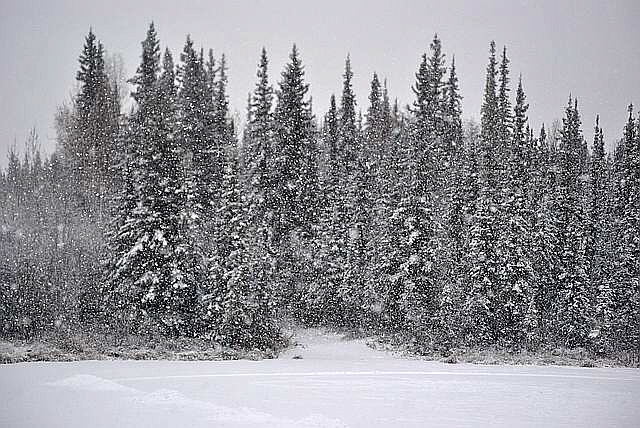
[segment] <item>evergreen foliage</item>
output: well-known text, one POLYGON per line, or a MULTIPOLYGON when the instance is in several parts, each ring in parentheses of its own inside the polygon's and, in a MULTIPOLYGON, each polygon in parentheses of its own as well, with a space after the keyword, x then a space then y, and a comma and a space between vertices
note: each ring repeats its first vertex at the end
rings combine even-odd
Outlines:
POLYGON ((227 58, 199 49, 188 36, 177 67, 168 48, 162 53, 154 24, 150 25, 142 45, 141 62, 131 80, 134 108, 128 115, 120 112, 117 85, 106 76, 103 47, 90 29, 79 58, 78 91, 71 106, 57 112, 59 149, 49 158, 40 157, 35 131, 30 135, 23 155, 11 148, 7 169, 0 174, 0 335, 26 337, 63 326, 107 326, 139 333, 197 337, 231 347, 273 349, 282 342, 277 318, 291 315, 302 322, 407 334, 418 346, 448 349, 463 346, 503 346, 513 350, 546 347, 584 347, 603 354, 640 354, 640 123, 631 106, 623 136, 611 157, 605 151, 604 133, 597 117, 590 151, 585 140, 577 100, 570 96, 562 121, 535 137, 527 116, 529 106, 521 76, 512 101, 506 46, 499 59, 491 41, 479 124, 462 121, 461 98, 455 59, 446 67, 442 43, 435 34, 415 73, 414 102, 404 110, 391 100, 385 80, 373 73, 366 107, 358 111, 350 58, 346 58, 340 99, 331 96, 328 111, 316 125, 302 63, 295 44, 275 90, 269 82, 267 51, 262 48, 240 143, 229 111, 227 58))

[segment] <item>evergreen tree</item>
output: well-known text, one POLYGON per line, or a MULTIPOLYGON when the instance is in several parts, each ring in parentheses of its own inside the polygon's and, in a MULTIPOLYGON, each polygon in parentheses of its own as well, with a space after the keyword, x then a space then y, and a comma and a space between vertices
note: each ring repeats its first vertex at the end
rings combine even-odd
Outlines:
POLYGON ((119 111, 119 103, 118 98, 108 79, 105 70, 103 45, 97 39, 91 29, 86 37, 82 53, 79 58, 80 68, 76 77, 81 86, 75 101, 71 138, 64 140, 65 155, 73 173, 91 186, 97 185, 99 194, 103 196, 104 189, 103 182, 111 177, 112 157, 115 152, 114 147, 115 135, 117 131, 119 111))
POLYGON ((340 124, 339 115, 334 94, 330 98, 330 107, 324 119, 323 132, 324 145, 327 152, 327 162, 325 176, 322 185, 324 192, 321 226, 321 245, 319 256, 322 273, 310 293, 309 305, 312 313, 317 319, 314 321, 322 321, 334 324, 340 324, 344 322, 342 312, 344 305, 341 299, 341 290, 343 286, 346 255, 346 243, 345 222, 346 218, 343 187, 344 182, 342 153, 340 149, 340 124))
MULTIPOLYGON (((508 111, 503 114, 503 138, 512 138, 506 143, 508 159, 503 185, 501 210, 504 219, 499 244, 501 262, 500 277, 500 290, 498 298, 501 303, 498 315, 500 334, 509 344, 516 346, 523 343, 525 338, 537 336, 538 315, 534 297, 536 293, 534 286, 532 264, 530 257, 531 229, 531 216, 525 195, 528 189, 528 174, 530 166, 529 155, 529 134, 525 127, 527 121, 526 112, 528 108, 521 79, 519 80, 514 111, 515 116, 513 134, 509 126, 512 114, 508 111)), ((501 73, 500 107, 504 105, 508 108, 508 100, 502 101, 503 92, 509 91, 505 83, 508 74, 506 53, 503 53, 503 63, 501 73)))
POLYGON ((416 76, 414 110, 415 123, 412 134, 409 167, 408 188, 394 215, 402 225, 399 251, 401 265, 396 284, 402 288, 403 304, 407 319, 416 331, 424 331, 431 326, 439 304, 439 291, 438 273, 436 269, 438 241, 438 233, 442 220, 444 208, 442 163, 445 159, 442 142, 444 107, 443 89, 444 63, 440 40, 436 35, 430 46, 432 54, 429 59, 424 55, 416 76))
POLYGON ((607 171, 607 162, 605 152, 603 131, 599 124, 599 116, 597 116, 594 131, 594 137, 590 171, 589 222, 588 238, 586 251, 589 279, 592 294, 595 298, 595 313, 598 330, 598 344, 605 349, 609 350, 612 343, 612 329, 614 321, 614 292, 613 279, 615 275, 611 265, 610 256, 615 253, 613 246, 613 236, 609 227, 613 220, 611 215, 607 171))
MULTIPOLYGON (((266 51, 263 47, 257 73, 257 82, 254 91, 251 95, 248 116, 248 123, 245 132, 245 143, 246 147, 248 183, 251 212, 254 224, 268 227, 268 223, 272 216, 272 184, 270 178, 273 153, 272 107, 273 99, 273 89, 268 81, 268 61, 266 51)), ((268 235, 272 234, 265 229, 264 232, 268 235)))
POLYGON ((136 87, 136 91, 131 94, 139 106, 144 106, 147 99, 152 96, 157 77, 160 70, 160 47, 153 21, 149 27, 145 40, 142 43, 142 55, 141 62, 134 77, 128 81, 136 87))
POLYGON ((272 115, 273 89, 268 80, 268 61, 266 51, 263 47, 258 67, 256 87, 250 97, 250 103, 247 126, 245 130, 245 139, 247 158, 247 198, 249 226, 247 230, 250 234, 250 257, 251 277, 256 285, 261 287, 263 293, 270 293, 271 283, 274 277, 275 253, 273 238, 275 225, 274 220, 274 183, 272 179, 272 171, 274 152, 273 113, 272 115))
POLYGON ((497 161, 500 130, 499 107, 496 89, 497 63, 495 57, 495 42, 490 43, 490 55, 486 75, 485 91, 481 111, 481 126, 480 145, 478 149, 479 187, 475 210, 470 227, 470 238, 468 259, 470 287, 466 304, 469 317, 468 323, 471 335, 479 342, 491 342, 497 340, 496 312, 499 305, 497 298, 499 283, 499 269, 500 263, 496 252, 499 233, 499 227, 497 216, 498 202, 497 185, 498 165, 497 161))
POLYGON ((585 255, 584 252, 586 236, 585 229, 586 222, 582 197, 582 155, 583 139, 581 129, 581 123, 577 106, 577 99, 574 103, 570 98, 565 113, 561 135, 559 158, 558 206, 556 215, 558 220, 558 241, 562 247, 557 257, 557 274, 558 302, 555 310, 557 334, 559 339, 567 346, 577 346, 586 344, 591 327, 591 313, 585 255))
POLYGON ((373 307, 376 318, 381 308, 381 298, 388 283, 385 270, 386 251, 391 240, 388 220, 392 213, 394 208, 391 196, 393 185, 393 173, 396 166, 392 159, 392 122, 388 94, 385 81, 383 87, 376 73, 374 73, 371 83, 365 128, 363 136, 363 154, 368 164, 368 174, 370 185, 369 194, 371 199, 370 204, 372 208, 370 240, 369 270, 371 277, 371 287, 376 291, 371 293, 376 295, 373 307))
POLYGON ((314 199, 317 183, 317 174, 315 162, 316 151, 310 102, 305 99, 309 87, 304 82, 304 70, 295 44, 290 55, 290 61, 285 67, 279 87, 278 96, 274 119, 275 133, 274 183, 275 205, 275 214, 278 224, 277 236, 279 240, 295 230, 310 232, 317 208, 314 199))
MULTIPOLYGON (((350 217, 348 225, 346 271, 345 270, 346 292, 344 299, 347 303, 347 311, 350 315, 350 323, 358 325, 371 321, 372 312, 377 306, 376 286, 373 273, 376 256, 374 245, 374 215, 376 207, 375 195, 376 175, 376 142, 366 136, 368 132, 373 130, 369 121, 365 132, 360 112, 357 122, 353 123, 353 115, 344 114, 345 111, 355 112, 355 99, 351 87, 352 74, 348 57, 345 69, 342 103, 343 107, 342 134, 345 147, 351 145, 354 152, 353 159, 348 171, 348 204, 350 217), (355 140, 350 141, 350 137, 355 134, 355 140)), ((368 119, 372 118, 373 110, 378 109, 378 116, 382 119, 381 105, 376 107, 375 103, 369 108, 368 119)), ((383 125, 376 125, 379 129, 383 125)))
POLYGON ((143 61, 152 62, 140 66, 135 81, 139 82, 134 94, 141 94, 138 109, 131 123, 131 132, 127 146, 135 148, 132 169, 127 175, 128 184, 124 187, 119 216, 112 225, 119 228, 111 232, 112 257, 108 274, 109 296, 122 322, 133 321, 141 328, 159 328, 163 333, 176 335, 195 334, 199 331, 198 285, 201 280, 198 256, 191 245, 190 224, 192 217, 186 209, 188 195, 181 175, 180 152, 174 137, 175 115, 172 100, 161 90, 157 73, 159 56, 147 54, 158 50, 151 30, 143 45, 143 61))
POLYGON ((178 70, 178 77, 180 84, 177 94, 178 111, 177 116, 177 134, 181 146, 185 151, 188 170, 195 189, 195 197, 192 202, 194 211, 199 217, 199 221, 205 221, 217 207, 217 190, 221 181, 222 171, 222 165, 219 158, 222 149, 213 125, 214 101, 207 85, 207 78, 201 56, 194 50, 192 39, 188 36, 180 58, 182 63, 178 70))
POLYGON ((311 258, 311 245, 316 242, 310 240, 315 233, 318 209, 317 198, 318 193, 317 150, 311 104, 306 98, 308 87, 304 82, 304 70, 295 44, 290 55, 290 61, 285 67, 279 87, 274 115, 274 154, 272 171, 274 202, 274 243, 278 264, 276 268, 279 274, 276 282, 285 306, 291 309, 301 310, 297 305, 304 300, 305 290, 302 282, 310 282, 315 273, 308 271, 314 267, 311 258))
MULTIPOLYGON (((413 89, 416 98, 413 111, 417 120, 418 136, 419 139, 430 139, 428 137, 441 136, 442 132, 444 104, 443 103, 444 99, 443 94, 445 84, 443 80, 446 70, 444 66, 444 57, 441 42, 436 33, 430 46, 431 56, 423 54, 421 63, 418 71, 416 74, 416 83, 413 89)), ((440 150, 440 147, 434 145, 433 150, 440 150)))
POLYGON ((615 199, 616 229, 614 238, 618 243, 618 256, 614 260, 616 290, 615 294, 616 306, 615 310, 616 322, 615 333, 617 345, 623 349, 638 351, 640 347, 640 341, 638 332, 640 323, 640 280, 640 219, 640 147, 640 121, 636 122, 633 118, 633 106, 630 104, 628 120, 624 130, 624 136, 616 151, 616 180, 615 199))
POLYGON ((446 339, 450 342, 459 340, 462 304, 462 294, 465 272, 464 255, 467 250, 468 222, 465 220, 468 202, 465 193, 465 186, 470 178, 471 157, 470 149, 468 157, 463 144, 463 133, 461 116, 462 112, 460 96, 454 56, 449 71, 449 75, 444 92, 444 140, 445 166, 450 170, 450 177, 447 181, 444 195, 447 203, 443 241, 448 244, 448 250, 442 255, 444 256, 441 280, 443 284, 438 313, 438 319, 441 331, 446 339))

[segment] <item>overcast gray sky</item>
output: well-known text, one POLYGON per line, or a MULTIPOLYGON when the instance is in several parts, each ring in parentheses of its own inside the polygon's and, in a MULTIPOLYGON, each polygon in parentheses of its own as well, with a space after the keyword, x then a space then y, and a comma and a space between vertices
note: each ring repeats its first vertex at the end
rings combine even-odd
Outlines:
POLYGON ((356 94, 360 108, 366 109, 369 84, 373 71, 387 77, 391 96, 398 98, 402 105, 412 102, 411 87, 421 54, 427 50, 434 33, 439 33, 448 62, 455 53, 463 100, 464 116, 479 118, 489 40, 495 40, 499 48, 507 45, 514 87, 521 72, 530 105, 529 118, 534 129, 561 116, 569 94, 578 95, 586 138, 591 139, 595 114, 599 112, 608 142, 620 137, 629 102, 640 103, 640 1, 503 0, 487 2, 472 0, 435 1, 419 0, 320 0, 316 1, 272 0, 199 1, 185 0, 126 1, 122 0, 96 1, 0 0, 0 165, 5 167, 8 148, 15 141, 20 149, 30 128, 36 126, 45 150, 50 153, 55 144, 54 114, 57 107, 70 98, 75 82, 78 56, 90 25, 110 53, 122 53, 128 76, 136 70, 140 54, 140 45, 150 21, 154 20, 163 46, 169 46, 177 60, 188 32, 199 47, 213 48, 216 55, 226 52, 229 64, 229 90, 232 108, 244 115, 247 93, 253 88, 259 51, 264 44, 269 53, 271 81, 277 81, 294 41, 299 47, 317 116, 326 111, 331 93, 340 94, 345 55, 351 53, 356 94))

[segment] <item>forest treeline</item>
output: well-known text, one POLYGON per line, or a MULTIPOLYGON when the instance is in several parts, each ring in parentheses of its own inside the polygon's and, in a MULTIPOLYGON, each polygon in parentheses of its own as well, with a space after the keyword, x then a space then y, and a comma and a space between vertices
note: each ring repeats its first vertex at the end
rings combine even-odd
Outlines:
POLYGON ((526 120, 528 106, 521 77, 512 85, 506 48, 499 52, 491 41, 480 124, 462 123, 461 99, 454 59, 446 64, 441 42, 435 35, 415 74, 413 103, 405 108, 392 101, 384 81, 374 73, 366 104, 356 105, 350 60, 346 59, 341 96, 328 99, 328 112, 319 118, 313 114, 301 57, 295 45, 275 87, 270 83, 266 50, 259 57, 256 85, 249 96, 246 125, 240 131, 229 114, 226 59, 197 48, 189 37, 176 65, 169 49, 162 52, 153 23, 142 43, 141 62, 130 81, 135 108, 123 113, 117 83, 106 74, 103 47, 90 30, 79 60, 77 96, 56 114, 58 149, 43 160, 33 132, 23 160, 12 150, 0 181, 2 228, 0 235, 0 330, 5 337, 29 336, 53 329, 103 327, 120 331, 203 338, 234 347, 270 349, 281 339, 277 320, 283 313, 305 323, 404 333, 426 347, 491 346, 535 350, 545 346, 584 347, 600 353, 640 353, 640 121, 629 106, 628 122, 613 153, 605 153, 603 132, 596 117, 592 135, 584 136, 577 98, 570 98, 555 129, 534 131, 526 120))

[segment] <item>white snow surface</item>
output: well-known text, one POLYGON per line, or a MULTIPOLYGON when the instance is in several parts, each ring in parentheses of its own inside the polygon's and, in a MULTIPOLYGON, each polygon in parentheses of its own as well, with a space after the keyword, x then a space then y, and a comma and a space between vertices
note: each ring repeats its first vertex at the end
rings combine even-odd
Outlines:
POLYGON ((27 363, 0 366, 0 427, 302 427, 640 427, 640 369, 559 367, 455 365, 404 358, 368 348, 364 340, 348 340, 339 335, 311 329, 299 332, 295 338, 302 344, 286 352, 277 360, 196 362, 156 361, 93 361, 62 363, 27 363))

